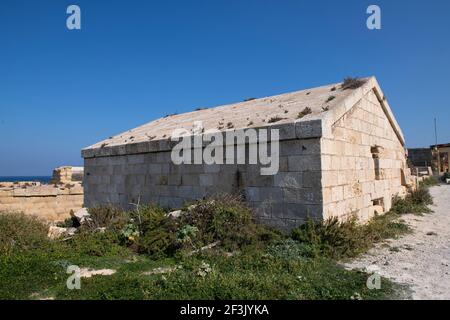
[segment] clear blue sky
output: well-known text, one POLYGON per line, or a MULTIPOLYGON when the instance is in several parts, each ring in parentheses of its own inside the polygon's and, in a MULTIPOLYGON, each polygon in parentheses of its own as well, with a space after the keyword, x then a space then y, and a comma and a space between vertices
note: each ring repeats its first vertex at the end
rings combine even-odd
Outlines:
POLYGON ((348 75, 357 76, 376 75, 405 134, 408 146, 427 146, 434 143, 433 117, 438 116, 439 143, 450 142, 450 1, 382 1, 344 0, 340 1, 226 0, 133 1, 53 0, 26 1, 16 0, 0 0, 0 175, 48 175, 54 167, 61 165, 81 165, 80 149, 98 141, 167 114, 239 101, 249 97, 265 96, 339 81, 348 75), (382 31, 371 31, 366 28, 366 9, 369 4, 379 4, 382 10, 382 31), (82 31, 69 31, 66 27, 66 7, 71 4, 80 5, 82 13, 82 31))

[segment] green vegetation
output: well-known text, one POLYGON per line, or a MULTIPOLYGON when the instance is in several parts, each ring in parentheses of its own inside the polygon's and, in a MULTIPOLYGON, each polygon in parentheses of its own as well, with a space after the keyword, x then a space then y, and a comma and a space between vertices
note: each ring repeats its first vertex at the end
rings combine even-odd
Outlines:
POLYGON ((426 178, 419 183, 419 187, 423 187, 427 188, 429 187, 438 185, 439 183, 438 179, 434 178, 436 177, 431 176, 431 177, 426 178))
POLYGON ((450 179, 450 172, 445 172, 443 176, 442 177, 442 181, 445 182, 446 182, 447 179, 450 179))
POLYGON ((35 218, 33 217, 26 216, 20 213, 6 213, 4 214, 0 214, 0 255, 5 255, 16 249, 25 250, 31 250, 46 244, 48 242, 47 235, 48 228, 35 218))
MULTIPOLYGON (((354 217, 344 222, 333 219, 321 222, 311 220, 287 235, 257 223, 253 217, 252 211, 237 198, 228 196, 198 201, 184 207, 179 217, 169 216, 163 209, 154 206, 140 207, 136 210, 127 212, 113 207, 100 207, 91 209, 88 221, 80 227, 74 236, 53 240, 47 240, 47 226, 34 218, 20 214, 1 214, 0 220, 0 299, 37 299, 51 297, 58 299, 355 299, 382 299, 395 297, 398 286, 382 278, 382 290, 369 290, 366 285, 368 275, 362 272, 345 270, 336 262, 364 253, 375 243, 404 234, 409 230, 398 214, 392 212, 375 218, 365 225, 358 224, 354 217), (82 278, 80 290, 67 290, 66 285, 67 276, 66 270, 69 265, 95 269, 110 268, 117 271, 113 275, 82 278)), ((420 205, 431 202, 424 187, 404 200, 409 204, 420 205)))
POLYGON ((349 77, 345 78, 341 86, 342 90, 352 89, 356 89, 362 86, 366 81, 367 80, 356 78, 349 77))
POLYGON ((403 214, 407 213, 418 214, 429 213, 433 211, 427 206, 433 204, 433 199, 429 192, 428 186, 432 183, 432 180, 425 180, 417 189, 409 193, 404 199, 399 197, 394 198, 391 210, 391 212, 399 214, 403 214))
POLYGON ((292 231, 292 238, 300 242, 311 257, 328 257, 334 259, 339 259, 352 258, 367 251, 376 243, 388 238, 395 238, 410 231, 409 228, 403 221, 399 220, 399 216, 393 213, 387 213, 387 214, 375 217, 366 224, 359 224, 355 218, 351 218, 345 221, 340 221, 336 218, 332 218, 322 222, 318 222, 311 220, 296 229, 292 231))
POLYGON ((326 101, 326 103, 327 103, 335 99, 336 97, 332 95, 328 97, 326 101))
POLYGON ((311 108, 307 107, 306 107, 300 112, 299 113, 297 117, 297 119, 300 119, 307 115, 312 113, 312 112, 311 108))
POLYGON ((273 116, 275 117, 271 117, 268 121, 268 123, 273 123, 278 122, 284 119, 285 118, 283 118, 279 116, 273 116))

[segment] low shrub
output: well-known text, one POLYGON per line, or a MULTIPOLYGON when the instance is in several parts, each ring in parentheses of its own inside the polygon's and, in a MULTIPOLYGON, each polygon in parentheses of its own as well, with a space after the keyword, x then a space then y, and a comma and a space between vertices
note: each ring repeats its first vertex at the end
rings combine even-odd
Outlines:
POLYGON ((29 250, 45 244, 49 241, 47 237, 48 230, 48 226, 35 217, 23 214, 24 213, 0 213, 0 254, 7 254, 14 250, 29 250))
POLYGON ((138 252, 147 254, 156 257, 160 257, 173 254, 177 248, 176 236, 177 230, 177 223, 173 218, 166 216, 165 212, 161 208, 155 207, 146 207, 133 213, 135 217, 133 220, 138 223, 140 236, 137 240, 137 248, 138 252))
POLYGON ((301 243, 310 247, 309 253, 317 257, 322 256, 329 257, 333 259, 342 259, 354 257, 365 252, 376 243, 388 238, 394 238, 409 231, 409 227, 403 221, 397 221, 398 216, 392 213, 388 213, 383 215, 374 217, 367 224, 361 224, 353 217, 343 221, 339 220, 335 217, 322 221, 309 220, 303 225, 293 230, 291 235, 293 239, 301 243))
POLYGON ((233 250, 243 246, 256 244, 260 241, 269 241, 280 236, 276 232, 255 222, 251 209, 246 206, 238 197, 228 196, 221 196, 210 199, 200 201, 186 208, 187 212, 180 217, 180 226, 190 225, 197 228, 198 232, 193 240, 193 244, 198 247, 220 241, 222 247, 233 250))
POLYGON ((430 193, 428 188, 424 187, 420 187, 416 190, 409 193, 407 197, 407 198, 411 200, 411 202, 418 205, 422 204, 425 205, 429 205, 433 204, 433 199, 430 193))
POLYGON ((431 177, 426 178, 419 183, 419 187, 428 187, 435 186, 439 184, 439 182, 435 177, 431 176, 431 177))
POLYGON ((396 197, 393 200, 391 211, 398 214, 403 214, 412 213, 416 214, 427 213, 431 212, 431 208, 430 210, 427 206, 433 204, 433 200, 428 188, 421 186, 418 189, 411 192, 404 198, 396 197))
POLYGON ((111 206, 97 206, 89 209, 89 219, 82 225, 83 229, 92 231, 101 228, 105 228, 112 231, 118 231, 124 228, 130 219, 129 213, 117 207, 111 206))
POLYGON ((314 257, 314 249, 312 244, 305 242, 301 242, 288 238, 286 239, 282 240, 268 246, 266 250, 268 254, 274 257, 288 260, 292 259, 296 259, 308 257, 314 257))
POLYGON ((70 251, 70 255, 75 256, 84 256, 99 257, 119 255, 124 252, 125 248, 121 244, 119 236, 116 232, 108 231, 102 232, 82 232, 75 234, 75 236, 64 243, 67 246, 58 248, 61 252, 70 251))
POLYGON ((311 252, 316 256, 329 256, 334 258, 338 258, 342 256, 351 256, 355 250, 365 245, 365 239, 361 238, 361 229, 358 225, 356 219, 352 218, 342 222, 335 217, 322 221, 317 221, 310 219, 304 224, 292 231, 292 238, 300 242, 311 246, 311 252))

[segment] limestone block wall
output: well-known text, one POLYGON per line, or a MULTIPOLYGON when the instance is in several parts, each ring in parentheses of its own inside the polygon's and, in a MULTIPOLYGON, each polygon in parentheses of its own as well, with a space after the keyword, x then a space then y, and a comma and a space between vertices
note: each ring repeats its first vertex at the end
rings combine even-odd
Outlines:
POLYGON ((73 182, 81 182, 84 175, 84 168, 82 167, 62 166, 64 167, 59 167, 54 169, 50 183, 55 184, 69 184, 73 182))
POLYGON ((362 220, 367 220, 375 214, 387 211, 391 208, 391 198, 396 195, 402 195, 406 192, 407 174, 405 151, 403 146, 387 117, 378 97, 372 89, 346 113, 334 123, 331 129, 331 134, 323 137, 321 142, 322 156, 322 180, 324 211, 324 218, 341 215, 356 214, 362 220))
MULTIPOLYGON (((321 217, 322 209, 321 168, 320 151, 320 121, 299 125, 292 124, 280 127, 279 172, 274 175, 260 175, 260 165, 246 164, 186 164, 176 165, 171 160, 171 148, 161 143, 157 146, 137 146, 105 151, 106 155, 85 153, 85 174, 84 181, 86 207, 109 204, 130 208, 130 203, 157 203, 165 207, 174 208, 180 207, 186 202, 221 193, 239 193, 243 195, 250 206, 254 208, 258 218, 268 224, 283 229, 289 229, 301 223, 308 217, 321 217), (141 152, 145 150, 153 150, 150 152, 141 152)), ((247 159, 250 146, 246 144, 247 159)))
POLYGON ((83 189, 80 183, 75 183, 70 187, 56 187, 52 185, 41 185, 28 187, 17 184, 10 186, 6 185, 0 188, 0 212, 22 212, 26 214, 33 215, 48 221, 62 221, 70 216, 70 210, 76 211, 83 207, 83 189))

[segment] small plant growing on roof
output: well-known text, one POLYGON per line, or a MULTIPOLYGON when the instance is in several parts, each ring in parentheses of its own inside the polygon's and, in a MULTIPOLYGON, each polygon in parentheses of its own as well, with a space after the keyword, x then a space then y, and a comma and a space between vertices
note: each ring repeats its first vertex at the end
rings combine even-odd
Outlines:
POLYGON ((335 91, 337 89, 335 88, 337 87, 333 86, 330 91, 335 91))
POLYGON ((332 95, 328 97, 326 101, 327 102, 329 102, 335 99, 336 97, 332 95))
POLYGON ((171 113, 173 114, 168 114, 163 117, 164 118, 165 118, 177 115, 177 113, 171 113))
POLYGON ((324 112, 329 111, 329 106, 324 106, 326 107, 322 107, 322 111, 324 112))
POLYGON ((253 101, 251 100, 255 100, 257 99, 252 97, 250 98, 244 99, 244 102, 253 101))
POLYGON ((268 121, 268 123, 273 123, 283 120, 283 118, 278 116, 273 116, 275 117, 271 117, 268 121))
POLYGON ((345 78, 342 84, 342 90, 353 89, 355 89, 361 87, 366 81, 366 80, 358 78, 346 77, 348 78, 345 78))
POLYGON ((234 127, 233 123, 232 122, 228 122, 227 124, 227 128, 230 129, 234 127))
POLYGON ((254 124, 254 123, 255 122, 251 121, 246 125, 249 126, 250 126, 254 124))
POLYGON ((297 119, 300 119, 307 115, 312 113, 312 112, 311 108, 307 107, 306 107, 300 112, 299 113, 297 117, 297 119))

